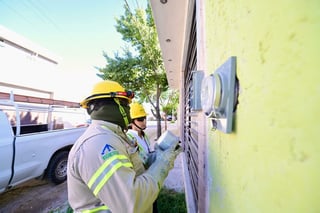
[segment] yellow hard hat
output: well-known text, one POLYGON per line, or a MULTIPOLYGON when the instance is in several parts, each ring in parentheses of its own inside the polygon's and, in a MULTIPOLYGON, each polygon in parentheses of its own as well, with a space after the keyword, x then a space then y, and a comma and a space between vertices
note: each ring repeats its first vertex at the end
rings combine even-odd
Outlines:
POLYGON ((147 115, 142 105, 136 102, 135 102, 131 104, 130 105, 130 115, 131 119, 133 119, 141 117, 146 117, 147 115))
POLYGON ((134 92, 130 91, 125 91, 125 89, 118 83, 114 81, 109 80, 105 80, 100 82, 94 85, 94 86, 90 96, 84 99, 80 104, 80 106, 84 108, 88 108, 88 102, 92 100, 104 98, 122 98, 127 99, 130 104, 133 97, 134 99, 134 92))

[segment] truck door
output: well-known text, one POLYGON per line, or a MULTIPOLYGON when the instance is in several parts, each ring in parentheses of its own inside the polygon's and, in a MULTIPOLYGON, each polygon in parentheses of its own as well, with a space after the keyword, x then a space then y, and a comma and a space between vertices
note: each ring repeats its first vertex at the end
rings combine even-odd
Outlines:
POLYGON ((7 186, 12 174, 12 170, 13 150, 13 143, 14 137, 12 128, 6 113, 1 110, 3 109, 0 109, 0 160, 0 192, 3 192, 7 186))

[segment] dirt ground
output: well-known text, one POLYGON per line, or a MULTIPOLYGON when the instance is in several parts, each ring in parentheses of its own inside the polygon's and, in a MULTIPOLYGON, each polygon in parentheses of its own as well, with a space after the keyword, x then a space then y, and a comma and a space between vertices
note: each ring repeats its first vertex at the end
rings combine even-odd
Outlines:
MULTIPOLYGON (((54 185, 43 180, 32 180, 23 184, 0 195, 0 213, 34 213, 65 212, 66 208, 67 198, 67 181, 59 185, 54 185)), ((183 182, 181 179, 177 181, 177 177, 181 176, 181 164, 179 159, 177 159, 175 164, 175 168, 170 172, 165 184, 169 188, 175 189, 183 192, 183 182)), ((152 127, 148 127, 146 133, 149 135, 150 141, 153 145, 156 134, 156 130, 155 126, 150 126, 152 127)), ((169 129, 176 133, 176 126, 171 124, 169 129)))
POLYGON ((66 182, 59 185, 54 185, 42 180, 32 180, 28 182, 15 188, 0 195, 0 212, 3 213, 40 213, 49 212, 57 208, 67 202, 67 187, 66 182))

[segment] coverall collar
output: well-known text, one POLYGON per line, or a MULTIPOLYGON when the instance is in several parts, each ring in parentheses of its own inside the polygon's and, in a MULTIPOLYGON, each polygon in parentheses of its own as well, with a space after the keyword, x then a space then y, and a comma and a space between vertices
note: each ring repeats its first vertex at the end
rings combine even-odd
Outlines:
POLYGON ((98 126, 104 126, 108 128, 110 130, 117 134, 122 133, 123 133, 122 128, 118 125, 107 121, 99 120, 92 120, 92 124, 94 124, 98 126))
POLYGON ((109 122, 101 120, 92 120, 92 124, 98 126, 103 127, 101 128, 106 128, 113 132, 124 140, 128 144, 131 146, 133 145, 128 141, 128 139, 126 135, 120 126, 116 124, 109 122))

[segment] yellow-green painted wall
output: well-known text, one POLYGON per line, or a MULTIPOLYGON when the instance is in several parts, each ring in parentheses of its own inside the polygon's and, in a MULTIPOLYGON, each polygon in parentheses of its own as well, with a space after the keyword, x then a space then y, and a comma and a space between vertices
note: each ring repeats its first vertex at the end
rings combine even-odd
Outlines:
POLYGON ((320 212, 320 0, 280 0, 276 1, 234 0, 205 0, 205 15, 206 23, 205 28, 208 75, 213 72, 231 56, 237 56, 237 74, 240 84, 239 104, 237 109, 234 123, 235 127, 233 134, 225 134, 218 131, 209 131, 208 152, 208 168, 209 212, 234 212, 239 213, 264 212, 268 213, 283 212, 313 213, 320 212))

